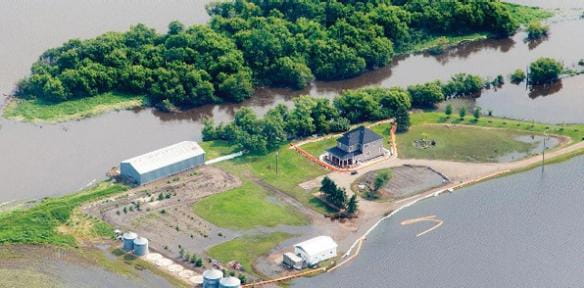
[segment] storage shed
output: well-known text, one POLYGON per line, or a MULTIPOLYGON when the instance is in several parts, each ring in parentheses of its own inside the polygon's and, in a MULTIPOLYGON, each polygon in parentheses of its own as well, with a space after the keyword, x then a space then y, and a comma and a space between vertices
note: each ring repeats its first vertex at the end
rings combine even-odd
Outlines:
POLYGON ((205 160, 205 153, 198 143, 193 141, 185 141, 159 149, 121 162, 120 165, 120 172, 122 177, 130 180, 140 185, 144 184, 166 177, 185 171, 204 164, 205 160))
POLYGON ((302 258, 305 262, 307 266, 312 266, 317 264, 320 262, 337 256, 337 244, 331 237, 327 236, 319 236, 308 240, 294 245, 295 251, 294 253, 302 258))

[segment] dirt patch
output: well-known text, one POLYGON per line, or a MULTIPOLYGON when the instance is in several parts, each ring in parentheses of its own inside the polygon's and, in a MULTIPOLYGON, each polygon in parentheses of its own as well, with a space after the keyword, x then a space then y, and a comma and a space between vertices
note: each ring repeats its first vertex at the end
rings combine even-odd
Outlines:
MULTIPOLYGON (((436 171, 428 167, 422 166, 405 165, 391 169, 391 178, 377 193, 379 200, 393 200, 408 197, 416 194, 448 183, 448 178, 436 171)), ((351 187, 353 191, 362 195, 366 194, 373 189, 376 176, 380 170, 375 170, 368 172, 356 180, 351 187)))
POLYGON ((115 227, 125 231, 133 231, 150 240, 150 247, 165 254, 170 257, 178 257, 181 246, 185 251, 201 253, 208 247, 227 240, 235 236, 235 232, 214 226, 193 213, 192 204, 202 198, 240 186, 241 182, 238 178, 212 166, 204 166, 196 170, 189 171, 133 189, 122 195, 92 203, 83 207, 84 212, 101 218, 115 227))

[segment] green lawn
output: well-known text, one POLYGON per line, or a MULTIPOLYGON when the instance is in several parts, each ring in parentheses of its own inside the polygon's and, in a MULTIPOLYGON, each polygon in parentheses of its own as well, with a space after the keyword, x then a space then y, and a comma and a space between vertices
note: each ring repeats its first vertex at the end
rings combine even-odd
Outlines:
POLYGON ((313 196, 310 191, 306 191, 297 185, 301 183, 315 178, 328 172, 329 171, 311 162, 289 148, 288 145, 284 145, 278 150, 265 155, 247 155, 228 161, 222 162, 215 165, 243 178, 252 176, 257 177, 295 198, 304 204, 322 213, 328 212, 327 206, 317 198, 313 196), (276 171, 276 158, 278 163, 278 171, 276 171))
POLYGON ((444 123, 457 124, 474 125, 484 127, 489 127, 502 128, 530 133, 542 134, 546 133, 564 136, 568 137, 577 142, 584 140, 584 124, 560 124, 556 125, 539 123, 535 122, 483 116, 476 123, 471 116, 467 116, 462 122, 458 117, 454 115, 447 119, 444 113, 436 112, 422 112, 420 113, 412 113, 410 119, 412 128, 413 126, 429 123, 444 123))
POLYGON ((336 140, 339 138, 333 137, 330 138, 315 142, 307 143, 301 146, 301 148, 308 152, 316 157, 318 157, 322 154, 328 149, 336 146, 336 140))
POLYGON ((397 138, 399 155, 400 158, 429 159, 436 159, 475 162, 496 162, 498 157, 515 152, 526 153, 531 150, 533 145, 515 140, 514 138, 525 134, 514 131, 499 129, 491 129, 479 128, 457 125, 435 125, 425 124, 421 125, 412 126, 407 133, 400 134, 397 138), (414 141, 422 138, 436 140, 436 145, 426 149, 422 149, 418 148, 413 145, 414 141))
POLYGON ((2 283, 0 283, 0 287, 19 288, 37 287, 38 288, 53 288, 64 287, 62 282, 57 278, 43 273, 21 268, 0 268, 0 277, 2 283))
POLYGON ((267 254, 280 243, 292 237, 293 235, 287 233, 277 232, 275 233, 252 236, 248 236, 232 240, 213 247, 208 250, 208 255, 213 258, 218 260, 223 263, 226 263, 233 260, 239 261, 247 273, 248 272, 253 272, 252 264, 259 257, 267 254))
POLYGON ((49 103, 38 100, 16 100, 11 102, 4 110, 4 117, 10 119, 33 122, 44 122, 53 123, 66 121, 85 118, 103 113, 109 111, 119 109, 125 109, 144 106, 144 97, 140 96, 117 93, 106 93, 97 96, 56 103, 49 103))
MULTIPOLYGON (((107 182, 103 182, 93 188, 74 194, 57 198, 49 198, 44 200, 34 207, 27 209, 20 209, 2 213, 0 215, 0 244, 18 243, 19 244, 51 244, 73 246, 76 242, 73 236, 61 234, 57 231, 57 227, 68 222, 74 209, 84 203, 125 191, 127 187, 122 185, 114 184, 107 182)), ((106 227, 100 226, 96 228, 95 234, 102 234, 106 227)))
POLYGON ((309 220, 292 207, 279 202, 275 199, 271 199, 267 192, 264 189, 253 182, 247 181, 240 187, 218 194, 210 196, 198 202, 194 206, 194 212, 198 215, 217 226, 235 229, 247 229, 261 226, 272 227, 280 224, 291 225, 305 225, 309 223, 309 220))
POLYGON ((205 153, 206 160, 210 160, 216 158, 238 152, 236 148, 232 145, 229 145, 226 141, 220 140, 216 140, 214 141, 209 141, 199 142, 200 146, 204 149, 205 153))

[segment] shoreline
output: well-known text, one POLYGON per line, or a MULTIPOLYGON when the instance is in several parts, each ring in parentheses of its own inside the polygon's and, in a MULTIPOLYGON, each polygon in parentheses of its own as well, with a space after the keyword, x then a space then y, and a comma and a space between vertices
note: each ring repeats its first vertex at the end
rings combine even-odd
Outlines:
MULTIPOLYGON (((390 218, 402 210, 412 206, 422 201, 439 196, 445 193, 451 193, 457 190, 464 188, 490 180, 511 175, 540 167, 542 164, 539 160, 540 155, 509 163, 512 164, 519 162, 526 162, 522 165, 515 168, 502 170, 476 178, 461 182, 435 188, 407 198, 399 200, 392 204, 400 203, 375 222, 372 226, 368 228, 366 232, 357 238, 349 248, 340 258, 345 260, 334 266, 329 268, 326 272, 335 270, 348 263, 359 255, 362 246, 367 238, 381 223, 390 218), (356 246, 359 249, 352 253, 356 246)), ((562 147, 549 153, 553 155, 549 158, 547 158, 543 164, 554 164, 572 159, 584 154, 584 141, 583 141, 562 147)))

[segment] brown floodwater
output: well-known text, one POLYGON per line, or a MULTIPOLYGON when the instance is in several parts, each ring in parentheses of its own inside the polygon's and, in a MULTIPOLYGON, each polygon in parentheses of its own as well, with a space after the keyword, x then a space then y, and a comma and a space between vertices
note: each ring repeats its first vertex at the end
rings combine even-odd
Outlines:
MULTIPOLYGON (((51 125, 42 125, 0 120, 0 202, 19 201, 74 192, 92 182, 104 178, 106 171, 126 158, 186 139, 199 139, 202 119, 209 116, 217 121, 228 121, 239 107, 248 106, 260 114, 280 103, 289 105, 295 95, 309 94, 321 97, 333 97, 342 90, 372 85, 391 86, 398 85, 403 86, 438 79, 446 80, 454 73, 465 72, 491 77, 501 74, 507 75, 517 68, 524 68, 533 60, 542 56, 554 57, 571 66, 584 56, 584 21, 578 18, 580 10, 572 10, 583 2, 561 1, 562 15, 551 21, 550 37, 537 45, 524 42, 526 34, 522 32, 509 39, 487 40, 470 43, 451 49, 438 56, 421 54, 397 57, 392 65, 345 81, 323 82, 317 81, 303 91, 292 91, 285 89, 258 89, 256 97, 241 104, 210 105, 175 114, 163 113, 147 109, 111 112, 94 118, 51 125)), ((208 18, 203 6, 210 1, 192 0, 130 0, 124 1, 102 0, 85 1, 63 0, 46 1, 38 0, 9 0, 2 2, 2 16, 0 20, 0 93, 10 93, 16 82, 27 74, 30 66, 43 51, 74 37, 87 38, 108 31, 123 31, 133 24, 141 22, 163 31, 169 21, 177 19, 189 24, 206 22, 208 18)), ((490 90, 475 101, 477 105, 493 111, 494 115, 550 122, 584 122, 584 110, 582 88, 584 77, 563 79, 560 84, 530 91, 521 86, 508 84, 497 90, 490 90)), ((547 5, 553 1, 541 1, 547 5)))

